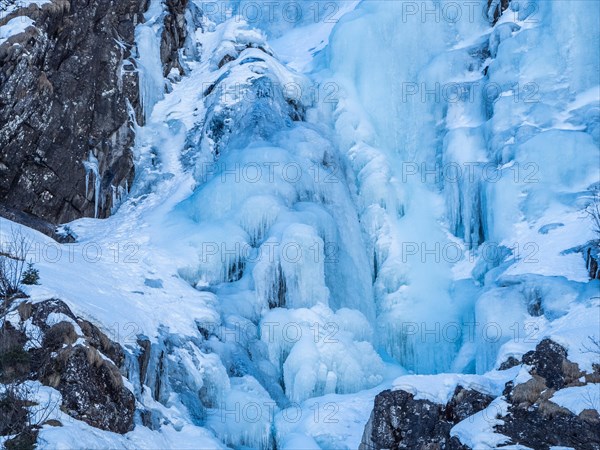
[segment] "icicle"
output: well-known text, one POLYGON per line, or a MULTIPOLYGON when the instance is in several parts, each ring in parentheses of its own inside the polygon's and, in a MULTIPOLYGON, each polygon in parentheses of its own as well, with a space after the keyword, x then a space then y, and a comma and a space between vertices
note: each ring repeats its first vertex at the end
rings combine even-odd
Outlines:
POLYGON ((163 28, 162 13, 163 6, 161 0, 152 0, 146 16, 146 22, 136 27, 135 36, 138 52, 137 62, 139 73, 139 82, 140 98, 144 116, 147 121, 150 117, 155 104, 164 97, 164 85, 163 68, 160 53, 160 40, 163 28))
POLYGON ((94 183, 95 191, 94 189, 95 212, 95 218, 99 217, 98 216, 98 211, 100 194, 100 190, 101 182, 99 172, 99 164, 98 159, 94 156, 92 151, 90 149, 88 160, 83 162, 86 173, 86 198, 88 194, 89 175, 91 172, 94 176, 94 183))

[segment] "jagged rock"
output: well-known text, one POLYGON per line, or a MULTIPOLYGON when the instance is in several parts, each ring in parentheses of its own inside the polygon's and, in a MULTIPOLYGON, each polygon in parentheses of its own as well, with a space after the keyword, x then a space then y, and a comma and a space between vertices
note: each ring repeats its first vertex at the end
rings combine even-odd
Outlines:
POLYGON ((493 397, 471 389, 466 389, 461 386, 457 386, 453 396, 446 406, 446 417, 454 424, 455 424, 484 409, 490 404, 493 399, 493 397))
POLYGON ((509 7, 511 0, 488 0, 488 18, 492 24, 496 24, 503 12, 509 7))
POLYGON ((549 339, 543 339, 537 346, 535 351, 531 351, 525 354, 522 359, 523 363, 532 366, 531 373, 539 376, 545 378, 545 383, 549 388, 557 390, 569 385, 580 378, 583 374, 575 363, 570 362, 567 358, 567 351, 560 345, 549 339))
MULTIPOLYGON (((550 400, 559 389, 600 382, 598 375, 582 372, 577 364, 568 360, 566 349, 550 339, 544 339, 531 351, 523 355, 522 362, 531 374, 531 379, 521 384, 507 383, 503 395, 508 405, 508 413, 501 418, 502 424, 495 426, 495 431, 509 438, 507 445, 522 445, 535 449, 547 449, 553 446, 567 447, 582 450, 600 450, 600 416, 595 409, 587 409, 577 415, 550 400)), ((468 390, 458 386, 447 405, 435 404, 426 400, 415 400, 413 395, 402 390, 381 392, 376 398, 373 411, 365 429, 360 450, 399 449, 469 449, 456 438, 450 438, 450 431, 453 426, 487 407, 494 398, 473 390, 468 390)), ((516 358, 511 357, 502 365, 500 371, 522 364, 516 358)))
POLYGON ((591 279, 600 279, 600 241, 598 240, 589 242, 581 248, 584 257, 586 262, 586 268, 591 279))
POLYGON ((523 363, 529 365, 532 379, 522 384, 507 383, 504 394, 509 404, 508 414, 502 418, 503 424, 496 426, 497 432, 509 437, 512 443, 528 446, 532 448, 548 448, 552 446, 572 447, 583 450, 600 450, 600 417, 596 410, 585 410, 578 416, 550 401, 555 392, 565 387, 584 384, 581 380, 585 374, 579 370, 578 365, 568 360, 566 349, 550 339, 544 339, 537 345, 535 350, 527 353, 523 356, 523 363))
POLYGON ((177 69, 181 75, 184 71, 179 56, 179 50, 182 48, 187 37, 187 32, 185 16, 188 0, 166 0, 166 4, 169 14, 165 17, 160 49, 161 59, 163 63, 163 73, 165 77, 170 73, 172 69, 177 69))
POLYGON ((132 71, 122 73, 122 66, 129 57, 134 40, 134 29, 146 7, 146 0, 55 0, 40 7, 33 5, 16 13, 32 16, 36 24, 24 33, 13 37, 0 47, 0 164, 3 170, 0 179, 0 203, 54 223, 70 221, 79 217, 95 215, 95 201, 98 200, 98 217, 107 217, 113 205, 113 188, 132 182, 134 173, 131 148, 133 139, 126 99, 139 110, 137 75, 132 71), (86 175, 83 163, 91 151, 98 160, 100 182, 100 199, 94 199, 93 180, 89 180, 86 196, 86 175))
POLYGON ((28 227, 38 231, 48 236, 61 243, 71 243, 76 242, 72 235, 64 235, 58 232, 55 225, 47 221, 18 210, 5 206, 7 205, 0 204, 0 217, 3 217, 11 221, 22 224, 28 227))
POLYGON ((146 375, 151 354, 151 343, 148 338, 141 337, 136 341, 140 347, 140 352, 138 356, 139 372, 140 385, 143 385, 146 379, 146 375))
POLYGON ((99 350, 102 354, 107 356, 114 362, 116 366, 120 367, 124 364, 125 356, 122 347, 118 344, 112 341, 93 324, 85 320, 79 319, 78 323, 86 337, 87 337, 91 345, 99 350))
POLYGON ((131 430, 133 426, 133 417, 135 409, 135 400, 133 394, 124 387, 121 374, 114 364, 104 359, 102 355, 94 347, 78 346, 71 346, 59 351, 56 357, 51 359, 41 370, 41 382, 55 388, 62 394, 63 400, 62 409, 70 415, 95 427, 119 433, 125 433, 131 430))
POLYGON ((503 418, 504 424, 496 427, 498 432, 511 438, 513 443, 527 446, 536 449, 554 446, 571 447, 580 450, 600 450, 600 422, 596 413, 596 417, 577 416, 569 411, 558 407, 548 410, 538 405, 531 408, 511 407, 507 416, 503 418))
MULTIPOLYGON (((148 8, 148 0, 54 0, 40 6, 32 4, 0 19, 0 26, 17 15, 27 15, 36 22, 23 33, 13 36, 0 46, 0 203, 4 207, 0 212, 15 210, 10 219, 32 223, 36 220, 17 214, 22 212, 53 224, 68 222, 81 217, 107 217, 115 205, 115 192, 124 192, 132 184, 134 173, 132 146, 134 137, 128 102, 132 107, 138 122, 143 123, 139 94, 139 82, 135 64, 131 59, 136 25, 144 20, 143 13, 148 8), (90 171, 87 177, 84 162, 91 160, 100 180, 98 199, 95 193, 95 175, 90 171)), ((185 11, 188 0, 168 0, 161 49, 165 75, 175 68, 183 71, 178 58, 186 37, 185 11)), ((52 227, 39 222, 37 228, 54 238, 52 227)))
POLYGON ((396 449, 435 450, 459 450, 468 449, 455 438, 450 438, 450 430, 457 423, 471 415, 487 407, 494 398, 484 394, 458 386, 447 405, 436 404, 427 400, 415 400, 413 394, 400 390, 393 391, 387 390, 377 395, 375 399, 375 406, 365 430, 359 450, 396 449))
POLYGON ((513 356, 509 356, 506 361, 500 364, 499 369, 500 370, 507 370, 513 367, 520 365, 520 361, 514 357, 513 356))
POLYGON ((35 336, 37 343, 25 353, 23 346, 33 336, 25 336, 23 332, 15 329, 9 321, 4 321, 0 336, 0 361, 10 344, 13 348, 17 343, 20 350, 28 355, 26 372, 29 379, 35 379, 58 390, 62 395, 63 401, 62 408, 64 412, 95 427, 119 433, 125 433, 132 429, 135 409, 135 397, 124 385, 123 379, 118 367, 124 363, 124 353, 120 345, 112 341, 94 325, 87 321, 77 318, 66 304, 60 300, 53 299, 38 303, 21 302, 16 309, 21 323, 29 322, 40 330, 42 336, 35 336))

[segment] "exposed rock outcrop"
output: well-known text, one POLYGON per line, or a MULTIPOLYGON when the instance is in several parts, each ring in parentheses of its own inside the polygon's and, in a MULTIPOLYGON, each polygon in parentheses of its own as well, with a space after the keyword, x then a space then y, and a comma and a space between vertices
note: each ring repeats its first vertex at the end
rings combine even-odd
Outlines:
POLYGON ((184 72, 179 55, 179 51, 184 45, 187 35, 185 12, 188 4, 188 0, 166 0, 166 5, 168 13, 165 18, 160 50, 161 58, 164 69, 163 73, 165 77, 170 73, 172 69, 178 69, 180 74, 184 72))
MULTIPOLYGON (((581 371, 578 365, 568 360, 566 349, 549 339, 544 339, 537 345, 536 349, 525 354, 520 362, 514 358, 501 368, 506 369, 522 363, 532 377, 527 381, 519 384, 507 383, 502 396, 508 404, 507 414, 499 418, 501 423, 495 426, 494 431, 510 439, 503 445, 522 445, 535 449, 547 449, 553 446, 567 447, 582 450, 600 450, 600 417, 597 410, 592 408, 583 410, 579 415, 550 401, 554 394, 561 389, 600 382, 600 371, 596 369, 592 374, 581 371)), ((360 450, 399 449, 432 450, 445 449, 471 449, 455 437, 451 437, 451 430, 454 425, 484 409, 492 402, 493 398, 473 390, 462 389, 459 385, 450 401, 445 405, 436 404, 426 400, 415 400, 414 395, 403 390, 385 391, 377 395, 371 417, 366 426, 360 450)))
POLYGON ((379 394, 375 399, 375 406, 365 430, 359 450, 389 449, 440 450, 460 450, 469 448, 460 443, 458 439, 450 436, 450 430, 457 423, 488 406, 494 398, 485 394, 458 386, 449 402, 445 405, 436 404, 427 400, 416 400, 413 394, 400 390, 393 391, 387 390, 379 394))
POLYGON ((55 223, 65 222, 84 216, 95 216, 98 200, 98 217, 109 216, 113 203, 113 189, 132 182, 134 173, 131 148, 133 141, 127 99, 139 110, 137 75, 129 59, 134 41, 134 26, 143 19, 142 14, 146 7, 146 0, 91 0, 83 1, 56 0, 40 7, 34 5, 12 14, 24 14, 35 20, 35 25, 10 39, 0 48, 0 201, 6 205, 55 223), (97 160, 97 173, 87 178, 84 163, 91 153, 97 160), (100 178, 99 199, 95 198, 95 176, 100 178))
POLYGON ((0 368, 3 382, 21 382, 27 379, 36 380, 59 391, 62 396, 61 410, 66 413, 95 427, 119 433, 125 433, 133 428, 135 401, 134 394, 125 387, 119 368, 124 363, 124 353, 120 345, 112 341, 93 324, 75 316, 66 304, 59 300, 49 300, 39 303, 24 302, 3 318, 0 330, 0 360, 5 361, 0 368), (8 352, 22 355, 18 358, 3 358, 8 352))
MULTIPOLYGON (((139 122, 143 121, 139 95, 139 79, 132 56, 135 52, 135 26, 144 20, 143 14, 148 6, 148 0, 53 0, 40 6, 34 4, 18 9, 0 20, 0 25, 19 15, 31 17, 36 23, 24 32, 13 36, 0 46, 0 204, 45 220, 54 224, 67 222, 82 217, 107 217, 131 185, 134 178, 132 112, 139 122)), ((165 75, 173 68, 182 68, 178 55, 186 37, 185 11, 188 0, 167 0, 161 47, 165 75)))
POLYGON ((532 379, 524 383, 515 385, 508 383, 505 389, 504 394, 509 404, 508 414, 502 418, 503 424, 496 426, 498 432, 509 437, 513 443, 527 446, 535 449, 556 446, 570 447, 582 450, 600 450, 600 416, 595 409, 587 409, 577 415, 551 401, 552 396, 562 388, 584 385, 589 382, 600 383, 600 373, 587 374, 579 369, 578 365, 567 359, 567 351, 560 345, 548 339, 544 339, 537 345, 536 349, 525 354, 521 361, 528 366, 532 379))
POLYGON ((600 240, 597 240, 589 242, 581 248, 584 258, 586 262, 586 268, 591 279, 600 279, 600 240))
POLYGON ((510 6, 511 0, 488 0, 488 17, 490 21, 494 24, 496 24, 498 20, 504 11, 510 6))

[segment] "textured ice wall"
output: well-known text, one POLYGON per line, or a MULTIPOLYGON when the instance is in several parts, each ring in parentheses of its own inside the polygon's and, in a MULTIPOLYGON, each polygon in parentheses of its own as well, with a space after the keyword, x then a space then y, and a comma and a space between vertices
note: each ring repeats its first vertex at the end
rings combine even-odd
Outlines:
MULTIPOLYGON (((523 333, 533 316, 526 312, 531 299, 519 293, 532 288, 523 278, 511 280, 510 275, 533 273, 579 281, 585 277, 581 255, 560 253, 593 238, 588 221, 570 219, 581 212, 591 197, 588 189, 598 182, 598 53, 598 2, 513 2, 499 18, 485 3, 366 1, 339 22, 332 35, 330 48, 320 61, 323 74, 341 85, 340 98, 332 117, 342 146, 354 170, 359 212, 369 248, 378 311, 377 332, 382 347, 404 365, 421 373, 454 370, 486 370, 493 366, 497 344, 483 327, 499 325, 504 343, 515 326, 523 333), (475 348, 488 349, 488 356, 475 362, 475 348), (494 293, 508 282, 518 284, 517 288, 494 293), (545 226, 560 227, 560 232, 536 232, 545 226), (468 332, 475 322, 480 325, 471 339, 468 332), (493 308, 505 315, 499 319, 493 308)), ((534 280, 541 289, 553 280, 541 277, 534 280)))

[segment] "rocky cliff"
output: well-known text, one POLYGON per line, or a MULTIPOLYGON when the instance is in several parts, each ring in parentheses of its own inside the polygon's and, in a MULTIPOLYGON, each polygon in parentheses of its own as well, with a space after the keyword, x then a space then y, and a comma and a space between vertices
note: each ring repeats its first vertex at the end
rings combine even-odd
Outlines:
MULTIPOLYGON (((126 193, 134 178, 134 165, 132 149, 134 141, 133 116, 142 121, 135 57, 135 26, 144 20, 143 12, 148 8, 147 0, 53 0, 49 3, 16 8, 0 19, 1 26, 18 17, 28 17, 36 23, 0 44, 0 202, 5 208, 23 212, 53 223, 63 223, 82 217, 107 217, 122 194, 126 193)), ((165 8, 163 41, 161 53, 166 73, 174 67, 181 69, 177 53, 185 38, 185 0, 169 0, 165 8)))
MULTIPOLYGON (((124 434, 133 428, 135 405, 134 395, 125 385, 119 367, 123 366, 125 355, 120 345, 112 341, 93 324, 76 316, 64 302, 54 299, 36 303, 23 301, 0 316, 0 382, 4 385, 0 401, 0 435, 12 435, 18 449, 17 442, 30 437, 34 439, 39 427, 45 424, 45 418, 32 420, 36 415, 26 409, 31 406, 32 393, 27 391, 33 381, 56 389, 62 397, 59 404, 46 404, 46 414, 49 418, 54 409, 59 409, 70 417, 80 420, 96 428, 124 434)), ((51 426, 62 426, 59 422, 51 426)))
MULTIPOLYGON (((594 365, 594 373, 586 373, 568 359, 566 349, 549 339, 544 339, 537 345, 536 349, 525 354, 520 362, 513 357, 501 366, 502 371, 520 364, 529 375, 527 381, 511 381, 506 383, 503 395, 495 399, 487 394, 458 386, 449 402, 444 405, 421 399, 416 400, 413 394, 401 389, 381 392, 375 399, 373 411, 365 429, 359 450, 405 449, 420 450, 469 450, 473 448, 460 441, 458 432, 453 432, 453 427, 463 421, 468 422, 471 428, 476 429, 478 420, 482 419, 489 424, 489 431, 499 434, 498 447, 516 445, 523 445, 533 449, 570 448, 585 450, 600 450, 600 417, 592 402, 577 415, 551 400, 563 389, 590 385, 593 389, 600 380, 600 366, 594 365), (475 415, 491 406, 491 412, 485 413, 479 418, 475 415)), ((580 402, 585 403, 583 396, 580 402)))

